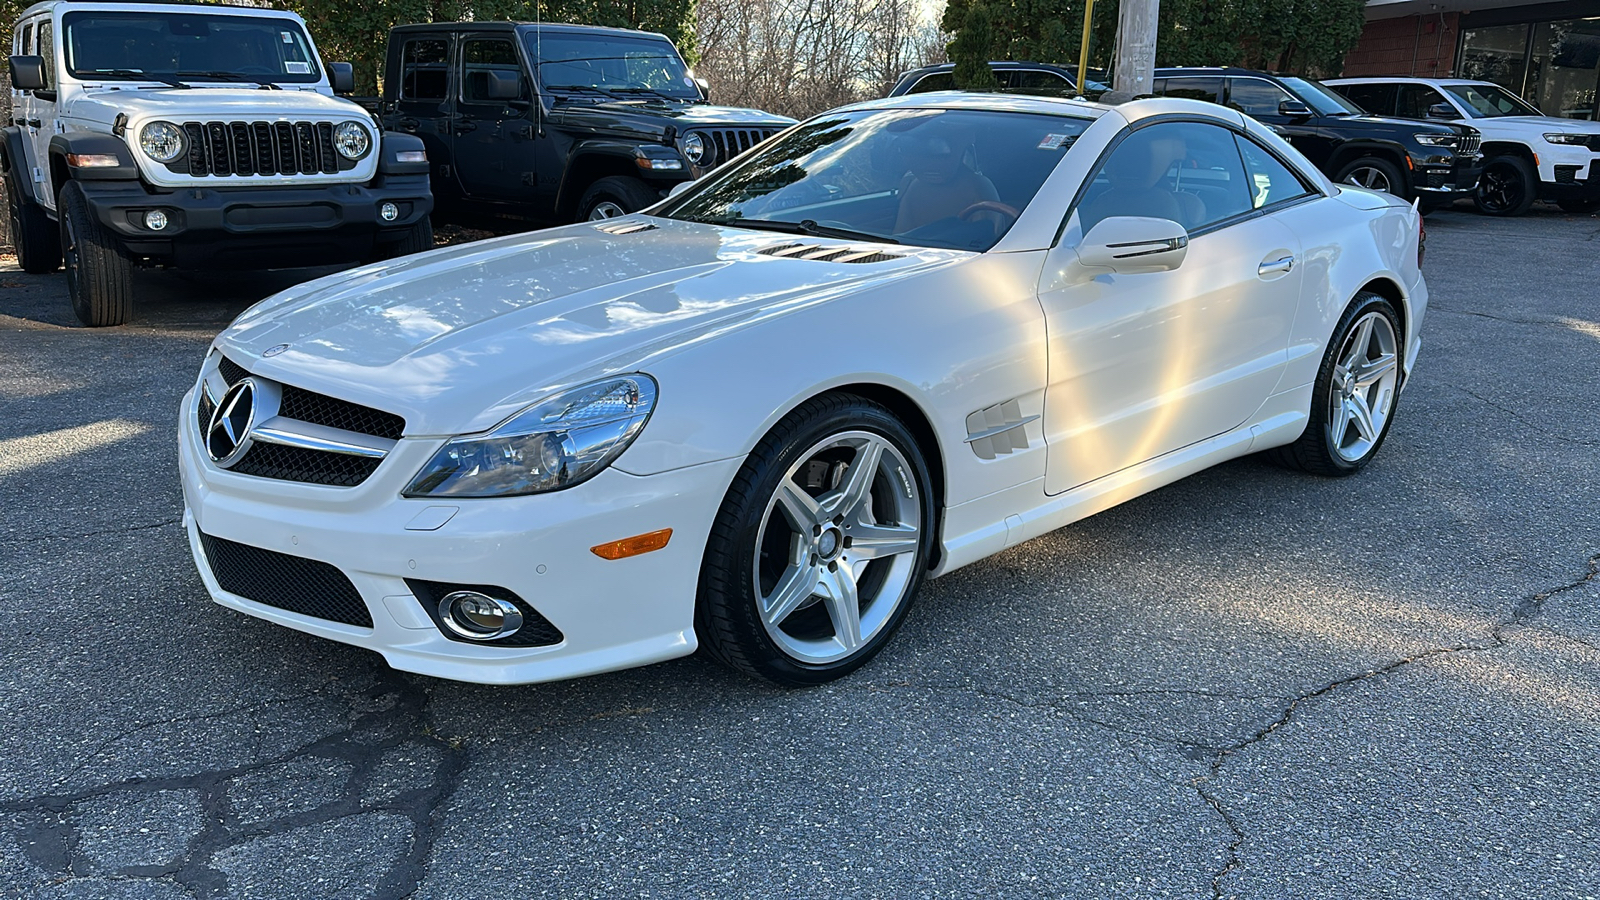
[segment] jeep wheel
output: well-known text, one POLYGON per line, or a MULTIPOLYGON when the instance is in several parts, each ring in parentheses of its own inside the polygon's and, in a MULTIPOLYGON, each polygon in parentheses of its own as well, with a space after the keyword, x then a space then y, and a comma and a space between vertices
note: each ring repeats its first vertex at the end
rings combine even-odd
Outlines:
POLYGON ((586 191, 580 202, 580 220, 600 220, 625 215, 654 204, 660 199, 657 193, 637 178, 622 176, 613 176, 599 179, 586 191))
POLYGON ((85 325, 92 327, 122 325, 132 317, 132 263, 117 245, 115 239, 91 214, 80 185, 70 181, 62 188, 58 201, 61 239, 68 290, 74 312, 85 325))
POLYGON ((1480 212, 1496 216, 1521 216, 1532 207, 1538 192, 1538 174, 1531 163, 1519 156, 1507 154, 1491 159, 1484 167, 1475 201, 1480 212))
POLYGON ((42 208, 35 203, 23 200, 19 187, 13 179, 6 184, 10 230, 18 259, 19 267, 29 274, 47 274, 55 271, 61 264, 61 247, 58 234, 42 208))
POLYGON ((375 256, 376 260, 394 259, 433 249, 434 243, 433 232, 430 219, 425 217, 407 231, 401 239, 395 242, 379 244, 375 256))
POLYGON ((1338 172, 1335 181, 1401 197, 1403 199, 1410 199, 1401 173, 1395 165, 1387 160, 1371 156, 1358 159, 1348 164, 1338 172))

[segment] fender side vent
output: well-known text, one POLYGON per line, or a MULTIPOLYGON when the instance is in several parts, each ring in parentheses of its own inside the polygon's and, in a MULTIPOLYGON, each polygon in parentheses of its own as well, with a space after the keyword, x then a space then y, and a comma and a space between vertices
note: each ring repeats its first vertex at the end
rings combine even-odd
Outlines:
POLYGON ((873 263, 901 259, 900 255, 885 253, 875 248, 847 247, 798 243, 787 243, 761 249, 756 253, 782 258, 811 260, 815 261, 849 263, 873 263))
POLYGON ((657 229, 656 225, 648 222, 634 221, 626 221, 622 222, 596 225, 596 230, 615 235, 625 235, 634 234, 657 229))
POLYGON ((1039 415, 1025 416, 1021 413, 1019 400, 1013 399, 970 413, 966 419, 967 437, 965 441, 979 458, 987 460, 1028 448, 1030 443, 1025 426, 1039 419, 1039 415))

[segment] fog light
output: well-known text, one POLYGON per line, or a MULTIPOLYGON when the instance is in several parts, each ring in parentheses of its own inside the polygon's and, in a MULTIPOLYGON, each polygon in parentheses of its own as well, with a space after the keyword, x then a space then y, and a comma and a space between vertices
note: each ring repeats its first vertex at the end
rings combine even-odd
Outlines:
POLYGON ((486 641, 507 637, 519 630, 523 623, 522 613, 515 604, 503 599, 491 597, 475 591, 458 591, 446 595, 439 604, 439 620, 453 633, 468 640, 486 641))
POLYGON ((145 227, 154 231, 160 231, 167 227, 169 220, 165 212, 158 210, 154 210, 145 213, 143 220, 145 227))
POLYGON ((399 208, 394 202, 384 202, 380 207, 380 216, 386 221, 393 221, 397 219, 399 215, 399 208))

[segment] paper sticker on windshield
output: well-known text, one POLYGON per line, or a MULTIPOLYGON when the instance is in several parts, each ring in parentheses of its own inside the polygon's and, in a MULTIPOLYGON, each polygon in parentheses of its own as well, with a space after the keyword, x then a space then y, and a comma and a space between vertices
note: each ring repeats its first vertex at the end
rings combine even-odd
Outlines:
POLYGON ((287 73, 292 74, 310 74, 310 65, 308 62, 286 61, 285 66, 287 73))
POLYGON ((1038 145, 1038 149, 1052 150, 1059 149, 1064 143, 1068 142, 1071 136, 1062 134, 1047 134, 1038 145))
POLYGON ((284 31, 280 33, 282 42, 286 44, 293 44, 293 37, 291 32, 284 31))

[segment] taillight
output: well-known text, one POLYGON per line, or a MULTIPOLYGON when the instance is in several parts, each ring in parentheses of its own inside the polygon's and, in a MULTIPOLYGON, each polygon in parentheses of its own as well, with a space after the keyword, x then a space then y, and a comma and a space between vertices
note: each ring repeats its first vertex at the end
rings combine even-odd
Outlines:
POLYGON ((1425 252, 1426 230, 1424 218, 1419 211, 1417 216, 1418 226, 1417 255, 1417 265, 1419 269, 1422 267, 1425 252))

